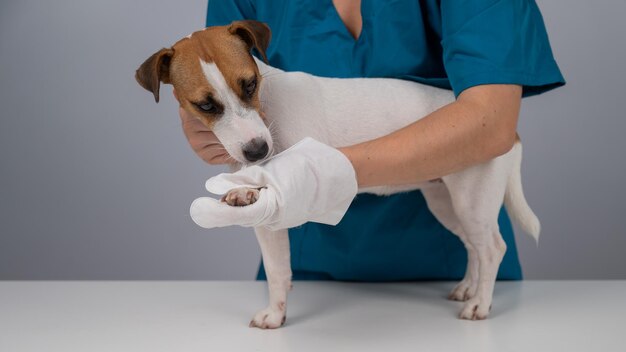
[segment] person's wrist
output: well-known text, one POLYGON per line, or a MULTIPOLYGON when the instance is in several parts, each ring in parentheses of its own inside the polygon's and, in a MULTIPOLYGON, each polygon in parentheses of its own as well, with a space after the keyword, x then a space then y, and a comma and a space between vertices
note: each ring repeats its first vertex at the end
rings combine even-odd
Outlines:
POLYGON ((355 174, 355 178, 359 187, 361 186, 361 182, 359 178, 360 174, 359 169, 360 164, 359 159, 359 151, 357 146, 350 146, 346 147, 337 148, 337 150, 343 154, 349 162, 353 169, 355 174))

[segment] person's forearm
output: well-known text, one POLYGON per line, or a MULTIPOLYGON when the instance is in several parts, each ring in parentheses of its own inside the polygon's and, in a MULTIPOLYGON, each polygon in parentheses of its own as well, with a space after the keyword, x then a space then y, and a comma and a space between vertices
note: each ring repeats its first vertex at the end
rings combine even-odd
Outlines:
POLYGON ((455 102, 444 107, 416 122, 389 135, 370 141, 340 149, 351 161, 356 171, 359 187, 408 184, 435 179, 491 159, 507 152, 514 145, 522 91, 521 87, 513 85, 486 85, 471 88, 463 92, 455 102))

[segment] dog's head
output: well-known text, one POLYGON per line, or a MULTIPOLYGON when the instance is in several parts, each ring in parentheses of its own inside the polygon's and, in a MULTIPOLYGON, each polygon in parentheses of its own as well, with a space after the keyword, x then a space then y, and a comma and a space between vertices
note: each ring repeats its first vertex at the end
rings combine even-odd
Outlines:
POLYGON ((170 48, 161 49, 146 60, 136 72, 136 79, 141 86, 154 94, 155 101, 159 102, 159 93, 160 83, 172 84, 181 107, 189 113, 196 117, 215 134, 232 158, 241 163, 249 163, 263 160, 271 154, 273 143, 270 133, 261 116, 261 106, 258 93, 262 78, 250 52, 254 47, 267 62, 265 54, 272 34, 267 26, 259 21, 235 21, 229 25, 210 27, 193 33, 177 42, 170 48))

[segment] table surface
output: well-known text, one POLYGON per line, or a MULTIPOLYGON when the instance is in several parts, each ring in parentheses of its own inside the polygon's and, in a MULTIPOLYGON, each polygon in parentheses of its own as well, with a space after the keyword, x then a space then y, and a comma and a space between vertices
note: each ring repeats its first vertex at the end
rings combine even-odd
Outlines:
POLYGON ((462 303, 445 300, 447 293, 453 286, 453 282, 378 284, 324 282, 296 282, 289 298, 287 323, 279 330, 264 330, 249 328, 248 323, 254 312, 266 304, 267 294, 264 282, 112 281, 0 281, 0 351, 90 351, 273 351, 464 351, 626 351, 626 281, 545 281, 497 282, 491 317, 484 321, 464 321, 456 318, 462 303))

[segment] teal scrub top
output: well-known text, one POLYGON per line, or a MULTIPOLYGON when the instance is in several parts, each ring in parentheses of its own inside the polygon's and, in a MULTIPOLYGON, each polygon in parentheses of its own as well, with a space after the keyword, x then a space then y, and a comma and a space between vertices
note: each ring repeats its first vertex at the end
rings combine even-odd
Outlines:
MULTIPOLYGON (((405 79, 453 90, 457 97, 464 89, 483 84, 522 84, 524 97, 542 93, 565 83, 553 56, 541 14, 534 0, 361 0, 363 25, 361 35, 355 40, 348 31, 330 0, 209 0, 206 26, 227 24, 235 20, 252 19, 268 23, 273 33, 267 56, 270 64, 287 71, 304 71, 318 76, 337 77, 387 77, 405 79)), ((460 240, 440 225, 430 212, 420 191, 414 191, 384 197, 368 194, 358 194, 340 223, 335 226, 310 223, 289 230, 291 245, 291 261, 294 280, 311 279, 366 281, 446 280, 463 278, 466 265, 466 251, 460 240)), ((510 221, 503 207, 499 215, 500 230, 508 247, 498 274, 498 279, 522 279, 522 274, 510 221)), ((265 279, 262 264, 257 278, 265 279)))

